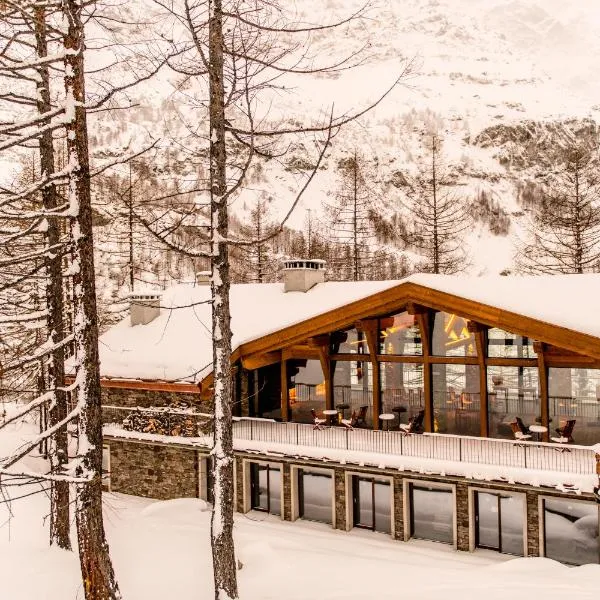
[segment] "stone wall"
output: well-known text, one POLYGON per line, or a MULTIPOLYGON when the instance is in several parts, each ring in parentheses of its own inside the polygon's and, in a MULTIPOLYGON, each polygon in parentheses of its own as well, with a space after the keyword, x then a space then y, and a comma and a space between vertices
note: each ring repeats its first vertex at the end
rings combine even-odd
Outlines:
POLYGON ((199 497, 199 482, 198 451, 180 447, 110 439, 104 442, 110 447, 110 487, 111 491, 165 500, 182 497, 199 497))
MULTIPOLYGON (((559 492, 554 490, 507 483, 483 482, 456 477, 447 477, 357 466, 327 463, 306 459, 268 456, 244 452, 236 452, 236 488, 235 507, 238 512, 243 512, 250 502, 245 503, 244 492, 245 469, 251 461, 270 461, 282 464, 283 498, 282 519, 293 520, 292 505, 292 466, 303 468, 327 467, 334 470, 335 527, 341 530, 352 529, 352 524, 347 522, 347 505, 352 502, 351 490, 347 496, 346 484, 348 471, 374 477, 386 476, 392 478, 394 505, 394 537, 402 541, 405 535, 410 533, 408 524, 404 522, 405 480, 441 483, 453 485, 456 492, 456 543, 458 550, 467 551, 471 549, 474 515, 469 512, 469 498, 474 489, 525 494, 527 513, 527 556, 538 556, 540 552, 540 529, 539 496, 551 496, 559 498, 574 498, 573 494, 559 492)), ((111 490, 132 494, 162 499, 181 497, 198 497, 199 488, 198 451, 186 447, 124 440, 106 439, 111 455, 111 490)), ((591 494, 582 494, 577 500, 593 500, 591 494)))

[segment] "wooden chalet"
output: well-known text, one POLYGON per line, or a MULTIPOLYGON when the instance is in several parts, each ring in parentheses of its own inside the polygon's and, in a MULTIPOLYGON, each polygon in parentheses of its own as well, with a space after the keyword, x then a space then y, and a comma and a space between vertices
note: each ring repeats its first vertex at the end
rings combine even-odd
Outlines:
MULTIPOLYGON (((486 278, 418 275, 396 282, 324 282, 321 261, 288 261, 283 284, 232 286, 233 373, 238 511, 265 510, 289 520, 301 518, 326 522, 339 529, 366 527, 406 541, 417 537, 450 543, 460 550, 487 548, 518 555, 546 555, 568 563, 599 562, 598 509, 592 489, 597 485, 600 442, 600 319, 596 317, 600 275, 486 278), (588 527, 565 538, 565 528, 582 519, 588 527)), ((199 427, 197 436, 182 435, 181 418, 198 419, 210 412, 212 392, 209 289, 181 286, 158 301, 155 294, 138 294, 132 301, 132 318, 109 331, 100 340, 110 489, 158 497, 182 495, 210 497, 209 457, 198 445, 210 445, 209 429, 199 427), (136 410, 142 427, 122 427, 136 410)))

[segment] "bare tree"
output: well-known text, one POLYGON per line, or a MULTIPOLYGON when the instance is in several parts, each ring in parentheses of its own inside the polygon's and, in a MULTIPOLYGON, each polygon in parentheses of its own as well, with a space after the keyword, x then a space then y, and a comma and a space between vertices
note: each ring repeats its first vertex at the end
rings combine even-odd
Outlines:
MULTIPOLYGON (((273 99, 260 101, 260 95, 275 89, 283 75, 304 75, 350 68, 359 59, 354 54, 333 64, 318 66, 316 57, 309 56, 307 42, 294 42, 296 36, 307 36, 312 31, 332 28, 340 24, 303 27, 291 22, 286 11, 270 0, 235 0, 224 5, 221 0, 184 0, 179 2, 159 4, 187 29, 188 40, 173 42, 179 50, 179 60, 169 62, 185 83, 197 81, 202 89, 208 87, 208 102, 193 98, 194 116, 187 124, 188 134, 196 138, 200 147, 194 151, 196 159, 204 153, 207 138, 210 163, 208 193, 198 200, 197 211, 208 205, 211 221, 209 250, 194 252, 178 244, 174 237, 175 230, 141 220, 150 231, 167 246, 191 257, 208 257, 211 262, 212 325, 213 337, 214 433, 213 451, 214 499, 211 527, 215 598, 219 600, 238 598, 235 554, 232 534, 233 524, 233 459, 231 381, 231 339, 229 298, 230 276, 230 247, 247 247, 265 243, 280 233, 321 165, 334 132, 379 103, 396 84, 397 80, 376 102, 355 114, 331 115, 328 120, 309 123, 269 123, 266 114, 258 116, 273 99), (290 204, 288 211, 277 227, 261 240, 234 239, 229 232, 229 204, 242 193, 250 167, 258 160, 283 156, 289 148, 290 136, 315 136, 313 146, 317 157, 311 170, 290 204), (208 116, 208 131, 203 119, 208 116)), ((340 23, 347 23, 361 15, 361 11, 340 23)))
POLYGON ((597 149, 585 143, 575 143, 565 149, 563 161, 547 179, 544 195, 539 203, 533 207, 531 218, 526 227, 527 240, 519 244, 517 256, 517 264, 524 272, 543 273, 575 273, 598 272, 600 268, 600 178, 598 171, 597 149))
POLYGON ((465 234, 468 230, 472 221, 468 203, 462 198, 448 189, 452 183, 448 174, 440 166, 440 151, 441 141, 436 135, 432 135, 429 146, 430 162, 428 169, 421 171, 404 205, 408 210, 413 224, 403 234, 406 242, 418 250, 424 257, 423 261, 417 265, 418 269, 433 273, 453 274, 464 270, 468 263, 465 247, 465 234))
POLYGON ((336 195, 335 204, 325 206, 330 228, 330 240, 332 253, 328 259, 330 269, 334 269, 342 278, 356 281, 370 279, 369 273, 374 261, 374 247, 376 243, 376 237, 373 225, 373 214, 377 212, 377 203, 381 199, 374 193, 373 182, 367 179, 368 166, 366 160, 355 150, 352 156, 340 162, 339 168, 340 178, 340 185, 336 195))

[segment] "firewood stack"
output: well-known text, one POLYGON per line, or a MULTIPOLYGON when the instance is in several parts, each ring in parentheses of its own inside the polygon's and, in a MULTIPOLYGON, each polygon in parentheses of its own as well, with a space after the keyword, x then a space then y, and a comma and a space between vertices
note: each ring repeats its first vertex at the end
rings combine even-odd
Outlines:
POLYGON ((199 436, 198 423, 198 417, 187 414, 181 414, 169 411, 169 408, 182 408, 182 406, 162 408, 144 410, 136 409, 123 420, 123 429, 130 431, 135 431, 159 435, 193 437, 199 436))

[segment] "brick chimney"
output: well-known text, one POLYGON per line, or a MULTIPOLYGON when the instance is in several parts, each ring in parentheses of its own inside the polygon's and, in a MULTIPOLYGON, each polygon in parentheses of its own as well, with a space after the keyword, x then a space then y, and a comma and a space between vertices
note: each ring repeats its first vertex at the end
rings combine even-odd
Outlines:
POLYGON ((306 292, 317 284, 325 282, 325 261, 317 259, 292 259, 284 261, 284 271, 283 275, 284 283, 284 291, 306 292))
POLYGON ((132 293, 129 295, 130 305, 130 316, 131 326, 148 324, 160 315, 160 292, 143 292, 141 293, 132 293))

